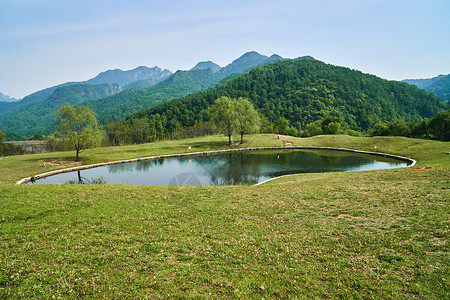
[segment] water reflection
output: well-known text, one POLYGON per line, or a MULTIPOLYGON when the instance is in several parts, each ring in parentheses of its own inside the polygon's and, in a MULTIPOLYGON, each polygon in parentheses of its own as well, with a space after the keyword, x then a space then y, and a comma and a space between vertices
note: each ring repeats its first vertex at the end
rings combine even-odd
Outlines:
POLYGON ((103 177, 95 178, 91 178, 90 180, 82 176, 81 175, 81 171, 79 170, 80 171, 76 171, 77 176, 76 180, 70 180, 65 184, 105 184, 106 182, 106 181, 103 177))
POLYGON ((268 150, 264 151, 252 151, 232 152, 213 155, 204 155, 192 157, 164 158, 138 162, 105 166, 75 172, 60 174, 41 179, 35 181, 36 184, 55 183, 66 183, 70 182, 83 184, 96 182, 118 184, 169 185, 245 185, 254 184, 272 178, 284 175, 300 173, 347 171, 394 168, 406 166, 406 163, 396 160, 366 155, 344 152, 320 150, 268 150))

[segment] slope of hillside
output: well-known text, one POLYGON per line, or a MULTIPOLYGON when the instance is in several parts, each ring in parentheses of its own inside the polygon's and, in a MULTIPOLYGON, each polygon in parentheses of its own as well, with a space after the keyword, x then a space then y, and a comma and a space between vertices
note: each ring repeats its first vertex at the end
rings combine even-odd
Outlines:
POLYGON ((426 90, 426 91, 434 93, 446 101, 450 101, 450 74, 446 75, 440 75, 436 77, 428 79, 407 79, 402 81, 404 82, 415 85, 419 88, 426 90))
POLYGON ((259 67, 215 89, 171 101, 153 108, 147 109, 130 116, 130 118, 153 117, 157 114, 161 116, 162 122, 168 126, 168 120, 177 120, 181 126, 187 127, 209 120, 207 109, 218 97, 225 95, 233 98, 242 97, 248 98, 260 112, 267 116, 270 121, 274 122, 281 117, 288 119, 293 126, 300 127, 327 116, 333 116, 343 118, 354 130, 366 130, 376 123, 397 119, 409 121, 432 117, 438 112, 447 108, 447 104, 435 95, 426 92, 408 84, 394 81, 389 81, 357 71, 342 67, 334 66, 312 59, 282 61, 259 67))

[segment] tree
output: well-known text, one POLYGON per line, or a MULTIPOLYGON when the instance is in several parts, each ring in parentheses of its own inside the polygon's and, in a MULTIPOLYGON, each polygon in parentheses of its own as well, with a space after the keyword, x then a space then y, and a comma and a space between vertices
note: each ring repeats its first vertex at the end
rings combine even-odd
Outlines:
POLYGON ((258 113, 251 102, 247 99, 241 97, 234 101, 237 123, 237 130, 241 136, 241 144, 243 144, 243 135, 246 134, 257 132, 259 128, 260 124, 259 114, 258 113))
POLYGON ((290 126, 289 125, 289 120, 283 117, 281 117, 276 120, 275 124, 277 132, 277 133, 282 134, 287 134, 290 126))
POLYGON ((66 146, 76 151, 76 160, 79 161, 79 154, 86 149, 99 145, 101 141, 102 135, 101 131, 98 127, 98 123, 94 113, 85 106, 81 105, 76 108, 72 105, 63 105, 59 106, 55 117, 60 121, 56 131, 57 135, 61 137, 66 146))
POLYGON ((433 118, 429 121, 428 126, 428 131, 435 136, 438 140, 445 141, 450 141, 450 110, 446 110, 439 113, 433 118))
POLYGON ((6 136, 5 132, 0 129, 0 143, 4 143, 6 139, 6 136))
POLYGON ((235 131, 237 127, 237 122, 235 106, 234 102, 230 97, 223 96, 215 100, 217 101, 210 107, 210 111, 212 119, 215 123, 216 127, 218 131, 228 136, 230 145, 232 144, 231 137, 235 131))

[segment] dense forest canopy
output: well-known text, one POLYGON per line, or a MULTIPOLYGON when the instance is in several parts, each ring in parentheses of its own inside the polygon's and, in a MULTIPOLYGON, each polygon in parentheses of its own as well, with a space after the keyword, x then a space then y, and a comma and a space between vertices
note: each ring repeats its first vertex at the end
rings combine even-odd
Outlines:
POLYGON ((334 66, 312 59, 286 60, 259 67, 214 89, 171 101, 154 107, 143 110, 129 117, 131 119, 145 117, 151 119, 156 117, 162 120, 166 128, 171 126, 167 120, 176 120, 178 126, 190 127, 210 120, 206 109, 219 97, 226 96, 233 98, 243 97, 249 99, 260 112, 267 117, 270 122, 275 122, 281 118, 286 118, 292 126, 301 127, 329 116, 342 119, 354 130, 365 131, 375 124, 397 119, 408 121, 419 121, 425 118, 433 118, 438 112, 447 108, 448 104, 438 97, 409 84, 386 80, 348 68, 334 66))

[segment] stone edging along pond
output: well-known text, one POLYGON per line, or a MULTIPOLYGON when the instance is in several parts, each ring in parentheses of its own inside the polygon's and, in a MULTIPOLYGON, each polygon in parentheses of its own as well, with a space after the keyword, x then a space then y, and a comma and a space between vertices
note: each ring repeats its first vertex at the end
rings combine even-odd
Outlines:
POLYGON ((176 154, 163 155, 132 159, 108 162, 74 167, 52 171, 21 179, 15 184, 25 184, 35 180, 58 174, 94 168, 102 166, 135 162, 159 159, 192 156, 216 154, 241 151, 260 150, 289 150, 293 149, 302 150, 328 150, 348 152, 362 154, 367 154, 400 160, 409 163, 408 167, 415 166, 416 161, 410 158, 390 154, 375 152, 370 152, 343 148, 323 147, 295 146, 291 147, 260 147, 248 148, 230 149, 210 151, 196 152, 176 154))

